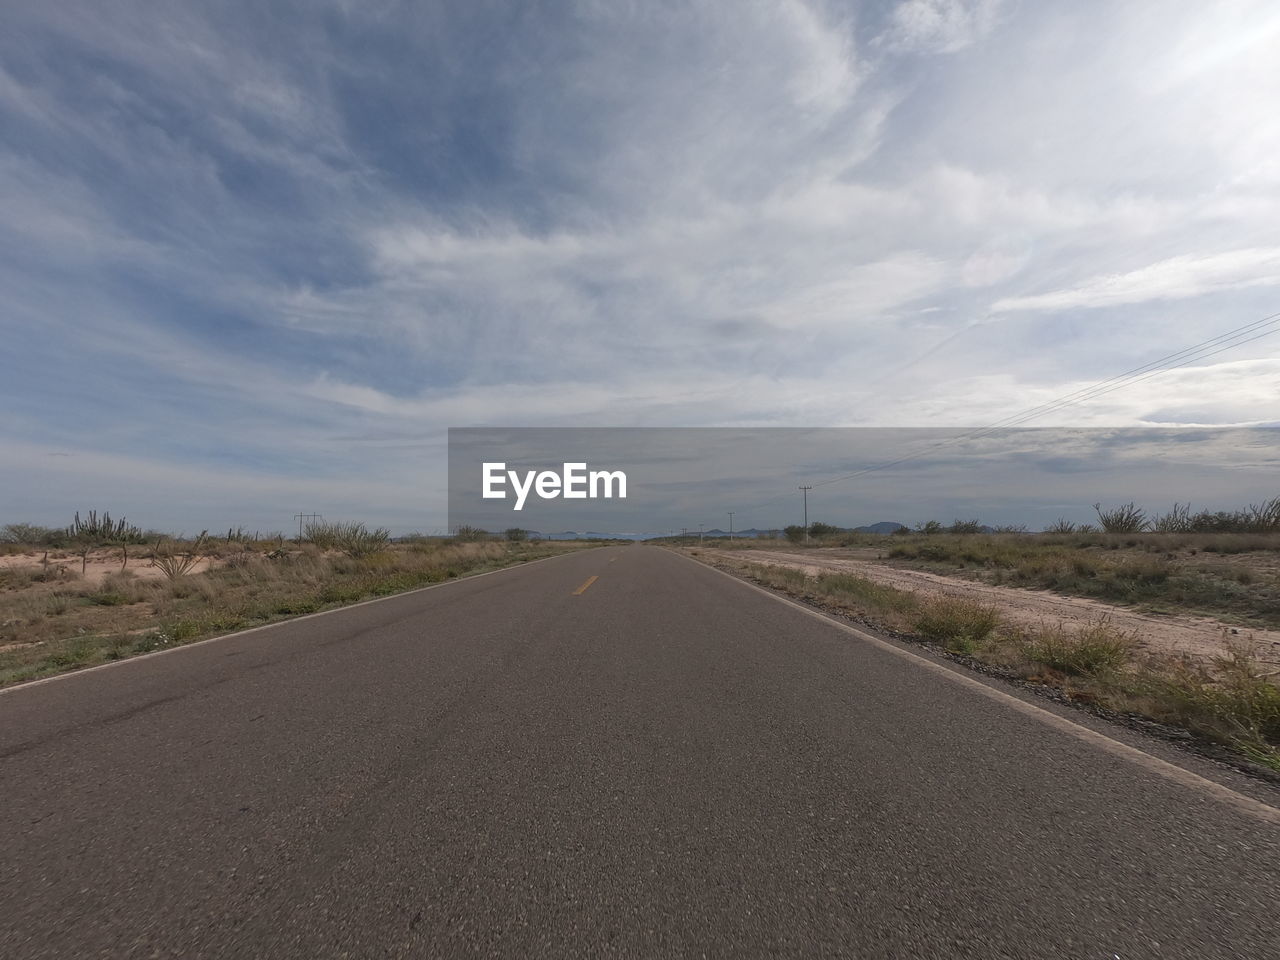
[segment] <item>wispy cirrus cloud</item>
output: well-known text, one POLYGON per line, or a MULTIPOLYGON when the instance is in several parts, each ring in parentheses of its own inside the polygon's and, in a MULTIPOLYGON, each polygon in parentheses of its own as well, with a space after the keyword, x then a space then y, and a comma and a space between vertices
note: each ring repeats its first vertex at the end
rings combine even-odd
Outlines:
POLYGON ((1179 300, 1231 289, 1280 286, 1280 247, 1236 250, 1200 256, 1180 255, 1123 274, 1110 274, 1092 278, 1071 288, 1034 295, 1000 299, 992 307, 993 311, 1020 310, 1059 310, 1076 307, 1097 308, 1123 305, 1155 300, 1179 300))
POLYGON ((918 52, 953 53, 970 45, 988 33, 996 24, 1005 4, 1004 0, 905 0, 894 7, 891 19, 891 26, 883 39, 894 48, 918 52))

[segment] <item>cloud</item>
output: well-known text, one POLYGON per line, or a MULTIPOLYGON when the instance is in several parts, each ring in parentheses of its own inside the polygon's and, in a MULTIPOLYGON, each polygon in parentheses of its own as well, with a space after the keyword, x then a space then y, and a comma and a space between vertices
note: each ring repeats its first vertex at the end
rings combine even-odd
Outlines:
POLYGON ((1172 300, 1198 296, 1230 288, 1280 286, 1280 248, 1251 248, 1199 256, 1183 255, 1160 261, 1130 272, 1098 276, 1071 288, 1035 295, 1000 299, 991 307, 994 311, 1025 310, 1061 310, 1071 308, 1098 308, 1156 300, 1172 300))
POLYGON ((914 52, 953 53, 973 44, 991 30, 998 20, 1004 0, 905 0, 894 8, 886 41, 892 48, 914 52))

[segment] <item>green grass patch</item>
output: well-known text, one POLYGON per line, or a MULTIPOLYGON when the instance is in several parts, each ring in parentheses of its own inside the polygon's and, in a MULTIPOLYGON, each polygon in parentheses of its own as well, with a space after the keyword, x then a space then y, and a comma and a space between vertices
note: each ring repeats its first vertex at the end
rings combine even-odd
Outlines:
POLYGON ((284 600, 276 605, 273 612, 281 616, 291 616, 304 615, 317 611, 322 604, 318 599, 311 597, 295 597, 284 600))

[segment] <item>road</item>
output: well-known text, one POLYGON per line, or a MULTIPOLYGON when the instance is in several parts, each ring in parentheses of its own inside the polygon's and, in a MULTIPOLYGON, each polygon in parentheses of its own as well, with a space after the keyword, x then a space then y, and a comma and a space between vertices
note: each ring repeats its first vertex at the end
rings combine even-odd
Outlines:
POLYGON ((864 638, 660 547, 629 546, 581 552, 0 693, 0 957, 503 957, 1264 958, 1280 957, 1280 829, 1262 807, 1110 741, 888 644, 864 638))

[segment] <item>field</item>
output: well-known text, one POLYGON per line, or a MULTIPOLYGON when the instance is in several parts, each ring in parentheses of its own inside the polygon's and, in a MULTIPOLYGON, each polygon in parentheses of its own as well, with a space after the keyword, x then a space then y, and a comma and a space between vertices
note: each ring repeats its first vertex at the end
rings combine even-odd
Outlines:
POLYGON ((1158 611, 1212 616, 1237 625, 1280 628, 1280 534, 1145 534, 1003 535, 958 537, 898 537, 882 551, 886 559, 902 564, 981 580, 989 583, 1040 588, 1158 611))
POLYGON ((1210 617, 1238 627, 1280 629, 1280 533, 1086 533, 916 534, 888 536, 836 534, 813 539, 805 545, 767 539, 705 542, 707 548, 759 551, 787 551, 929 572, 993 585, 1041 589, 1065 595, 1093 599, 1158 614, 1181 614, 1210 617))
POLYGON ((0 685, 23 681, 398 592, 470 574, 582 548, 588 543, 419 537, 392 543, 382 531, 362 531, 369 538, 361 542, 359 524, 340 529, 328 528, 311 530, 303 541, 229 536, 180 540, 139 535, 140 543, 93 544, 94 536, 79 544, 44 533, 63 546, 14 542, 0 544, 0 685))

